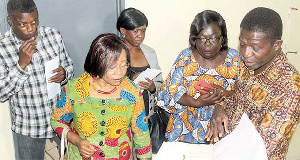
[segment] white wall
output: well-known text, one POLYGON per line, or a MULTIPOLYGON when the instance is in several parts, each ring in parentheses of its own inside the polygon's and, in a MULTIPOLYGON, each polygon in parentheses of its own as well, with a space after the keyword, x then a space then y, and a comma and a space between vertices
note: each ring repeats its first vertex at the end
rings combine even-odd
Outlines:
POLYGON ((12 137, 11 125, 10 116, 10 112, 8 104, 8 102, 4 102, 6 103, 0 103, 0 127, 1 131, 0 138, 0 153, 1 157, 0 159, 12 160, 15 159, 14 154, 14 150, 13 145, 14 145, 12 137))
MULTIPOLYGON (((245 14, 252 9, 259 6, 271 8, 278 12, 280 14, 283 21, 284 28, 283 37, 284 43, 283 47, 284 51, 300 51, 300 47, 299 43, 300 39, 300 2, 299 0, 230 0, 223 1, 217 0, 148 0, 126 0, 125 7, 134 7, 144 12, 147 17, 149 22, 144 43, 150 46, 156 50, 159 62, 163 73, 163 77, 165 78, 169 72, 172 64, 180 51, 188 47, 189 28, 196 14, 206 9, 211 9, 220 13, 226 21, 228 33, 229 47, 238 48, 239 25, 245 14), (291 21, 289 24, 288 12, 290 7, 294 7, 299 8, 299 11, 291 11, 291 21)), ((287 159, 291 160, 300 159, 300 127, 297 127, 296 131, 292 139, 287 159)), ((288 54, 288 57, 298 70, 300 70, 300 53, 296 54, 288 54)))
MULTIPOLYGON (((253 8, 260 6, 268 7, 277 11, 281 16, 283 20, 284 26, 283 40, 286 42, 290 39, 297 39, 299 43, 300 38, 298 38, 300 34, 296 34, 294 29, 290 36, 297 35, 291 38, 287 36, 287 22, 288 11, 291 6, 300 8, 300 1, 288 0, 254 0, 250 1, 246 0, 229 0, 225 1, 213 0, 190 0, 186 1, 178 0, 167 1, 155 0, 143 0, 139 1, 135 0, 126 0, 125 5, 126 8, 130 7, 134 7, 145 13, 149 21, 149 25, 147 29, 146 37, 144 43, 147 44, 156 50, 163 73, 163 77, 165 78, 169 71, 172 64, 180 51, 189 46, 188 41, 189 31, 190 25, 196 14, 206 9, 210 9, 215 10, 223 16, 227 24, 229 44, 230 47, 237 48, 238 46, 239 24, 246 13, 253 8)), ((300 25, 300 21, 299 10, 293 14, 295 21, 292 21, 293 25, 300 25)), ((298 71, 300 68, 300 64, 295 62, 294 65, 297 65, 298 71)))

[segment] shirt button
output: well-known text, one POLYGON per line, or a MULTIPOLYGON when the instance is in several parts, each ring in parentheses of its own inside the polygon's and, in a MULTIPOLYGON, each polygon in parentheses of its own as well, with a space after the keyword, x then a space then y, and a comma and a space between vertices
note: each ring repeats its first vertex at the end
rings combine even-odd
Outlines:
POLYGON ((99 155, 102 157, 104 157, 106 155, 102 152, 101 151, 99 155))
POLYGON ((100 141, 99 144, 99 146, 103 146, 103 141, 100 141))
POLYGON ((101 114, 104 115, 106 114, 106 111, 105 110, 101 110, 101 114))
POLYGON ((102 121, 101 124, 101 126, 105 126, 105 121, 102 121))
POLYGON ((104 106, 106 104, 106 100, 103 100, 101 101, 104 106))
POLYGON ((101 136, 104 136, 105 134, 102 130, 100 133, 101 136))

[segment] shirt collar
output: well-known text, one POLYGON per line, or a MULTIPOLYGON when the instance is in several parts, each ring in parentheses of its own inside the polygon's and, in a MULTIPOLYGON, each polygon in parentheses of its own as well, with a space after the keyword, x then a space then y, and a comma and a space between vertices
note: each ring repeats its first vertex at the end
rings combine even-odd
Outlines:
POLYGON ((256 75, 254 75, 254 71, 248 69, 247 74, 251 77, 255 77, 259 78, 260 77, 264 77, 271 81, 276 81, 278 78, 278 74, 281 70, 284 64, 282 63, 287 59, 284 53, 281 51, 273 60, 271 64, 262 72, 256 75))

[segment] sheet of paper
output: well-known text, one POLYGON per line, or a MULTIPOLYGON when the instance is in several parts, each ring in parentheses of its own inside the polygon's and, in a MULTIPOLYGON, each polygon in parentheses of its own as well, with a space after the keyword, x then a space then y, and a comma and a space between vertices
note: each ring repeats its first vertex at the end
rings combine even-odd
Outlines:
POLYGON ((48 98, 51 99, 56 95, 60 93, 61 89, 60 87, 60 83, 50 83, 49 84, 48 79, 57 73, 52 74, 51 71, 59 67, 59 59, 60 58, 56 57, 51 60, 45 63, 45 72, 47 83, 48 98))
POLYGON ((151 80, 157 76, 157 75, 161 73, 161 70, 147 68, 146 70, 140 73, 138 77, 134 80, 134 84, 135 82, 136 84, 140 81, 146 81, 145 77, 147 77, 151 80))
POLYGON ((237 127, 228 135, 215 144, 214 143, 213 152, 213 160, 265 160, 269 159, 267 157, 265 146, 263 142, 263 140, 253 124, 246 114, 244 113, 242 116, 240 121, 237 127))
POLYGON ((161 147, 159 151, 155 157, 153 157, 153 160, 212 160, 212 153, 213 145, 205 144, 192 144, 180 142, 164 142, 161 147))

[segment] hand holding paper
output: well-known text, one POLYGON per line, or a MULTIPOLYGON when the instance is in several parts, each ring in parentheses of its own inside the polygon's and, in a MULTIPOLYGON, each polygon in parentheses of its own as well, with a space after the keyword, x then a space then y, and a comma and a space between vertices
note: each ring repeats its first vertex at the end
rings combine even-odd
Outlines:
POLYGON ((145 71, 141 72, 138 76, 134 81, 143 91, 145 89, 151 91, 155 91, 156 88, 154 82, 153 83, 152 79, 162 72, 160 70, 147 68, 145 71))
POLYGON ((138 84, 139 81, 143 81, 147 82, 146 78, 145 80, 146 77, 150 79, 151 80, 157 76, 157 75, 161 73, 161 72, 160 70, 147 68, 146 70, 140 73, 138 77, 134 80, 134 83, 138 84))

